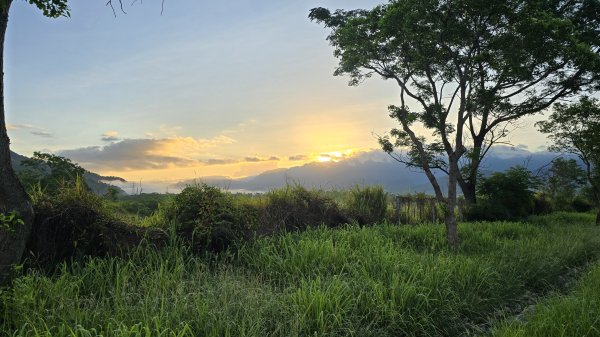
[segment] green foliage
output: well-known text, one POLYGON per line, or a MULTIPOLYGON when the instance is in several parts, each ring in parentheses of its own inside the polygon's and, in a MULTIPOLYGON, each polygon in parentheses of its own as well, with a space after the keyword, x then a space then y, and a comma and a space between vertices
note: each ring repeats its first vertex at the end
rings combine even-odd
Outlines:
POLYGON ((273 228, 284 229, 289 231, 300 230, 316 226, 323 224, 328 227, 334 227, 349 222, 342 213, 337 203, 331 198, 325 195, 324 191, 316 190, 309 190, 299 185, 295 185, 276 190, 269 191, 266 196, 265 212, 269 223, 273 228))
POLYGON ((66 264, 48 276, 32 270, 19 276, 11 287, 0 294, 0 332, 14 337, 43 336, 208 336, 371 336, 457 336, 466 335, 502 307, 514 304, 531 291, 546 292, 557 283, 565 268, 581 266, 600 253, 600 229, 566 213, 560 219, 554 218, 545 226, 503 222, 460 224, 463 240, 459 252, 450 252, 444 243, 444 235, 442 226, 404 226, 378 225, 371 227, 350 226, 334 230, 321 227, 303 232, 264 238, 242 247, 235 255, 213 259, 211 264, 196 255, 179 240, 159 251, 143 244, 130 258, 89 258, 83 263, 66 264))
POLYGON ((371 224, 381 223, 385 221, 388 209, 388 196, 382 186, 356 186, 347 193, 347 199, 344 204, 344 208, 346 209, 349 216, 360 224, 366 225, 371 224))
POLYGON ((534 189, 539 186, 540 180, 534 176, 528 170, 523 167, 518 166, 511 168, 504 172, 495 172, 487 177, 482 177, 478 189, 478 193, 481 197, 477 205, 473 206, 469 215, 472 219, 483 220, 506 220, 522 218, 532 214, 534 207, 534 189))
POLYGON ((128 195, 122 194, 118 195, 117 200, 111 204, 114 208, 125 214, 142 217, 146 217, 150 216, 158 209, 160 204, 168 204, 173 195, 169 194, 149 193, 141 193, 143 194, 128 195))
POLYGON ((561 158, 556 158, 548 171, 544 188, 552 200, 554 209, 559 210, 568 210, 578 192, 586 183, 585 172, 573 158, 568 160, 561 158))
POLYGON ((201 184, 186 187, 182 192, 166 203, 160 212, 164 217, 162 227, 168 227, 174 224, 178 232, 187 234, 198 249, 222 250, 243 237, 253 222, 247 211, 235 202, 230 194, 222 192, 219 188, 201 184))
MULTIPOLYGON (((22 161, 20 165, 24 168, 19 172, 18 176, 21 182, 30 193, 36 187, 45 190, 50 193, 54 193, 62 187, 71 187, 75 185, 78 179, 83 176, 86 171, 77 164, 72 162, 70 159, 47 153, 35 152, 33 157, 22 161)), ((86 184, 82 179, 79 183, 86 184)))
POLYGON ((541 132, 548 134, 549 138, 556 142, 549 149, 559 152, 568 152, 577 155, 584 163, 588 182, 591 186, 591 189, 598 206, 600 207, 600 104, 598 100, 593 98, 583 97, 580 101, 569 105, 561 104, 556 104, 555 109, 546 121, 537 122, 537 124, 541 132))
POLYGON ((117 201, 118 197, 120 193, 119 189, 118 189, 114 187, 109 187, 107 190, 107 191, 104 196, 107 200, 113 201, 117 201))
POLYGON ((70 15, 70 9, 68 5, 68 0, 26 0, 31 4, 35 5, 43 14, 45 16, 53 18, 57 18, 62 16, 69 17, 70 15))
POLYGON ((107 208, 105 200, 89 191, 83 183, 82 179, 78 178, 73 187, 63 186, 50 194, 38 188, 31 196, 36 217, 34 221, 32 233, 28 241, 26 261, 29 266, 39 267, 46 270, 53 270, 57 264, 61 262, 81 259, 87 256, 104 256, 110 252, 114 254, 121 254, 138 240, 135 228, 125 223, 107 208))
POLYGON ((534 195, 534 199, 533 214, 539 215, 548 214, 552 213, 554 210, 553 206, 552 201, 545 193, 537 193, 534 195))
POLYGON ((6 213, 0 213, 0 230, 2 230, 6 232, 14 232, 17 227, 17 226, 21 226, 25 224, 24 223, 22 219, 21 219, 16 211, 12 211, 5 214, 6 213))
POLYGON ((593 206, 593 205, 588 199, 578 195, 571 202, 571 208, 576 212, 588 212, 592 210, 593 206))
POLYGON ((313 8, 308 17, 330 29, 328 39, 339 62, 334 75, 348 75, 350 85, 357 85, 374 75, 398 85, 400 106, 389 106, 389 115, 401 125, 378 139, 382 148, 400 162, 426 170, 439 169, 450 174, 451 162, 462 158, 461 179, 474 187, 481 162, 491 146, 507 136, 513 122, 525 116, 541 112, 558 100, 570 97, 586 89, 595 90, 600 69, 599 35, 600 18, 597 1, 578 0, 566 1, 410 0, 394 0, 367 10, 330 10, 323 8, 313 8))

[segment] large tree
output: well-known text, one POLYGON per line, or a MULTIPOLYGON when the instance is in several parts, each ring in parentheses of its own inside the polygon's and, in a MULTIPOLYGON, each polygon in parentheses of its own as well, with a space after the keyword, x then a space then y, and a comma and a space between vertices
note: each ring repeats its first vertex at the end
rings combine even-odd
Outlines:
POLYGON ((485 0, 396 0, 369 10, 332 11, 322 8, 312 9, 309 16, 332 30, 328 38, 339 61, 335 75, 350 75, 350 85, 356 85, 374 74, 394 82, 399 87, 400 103, 389 107, 390 116, 399 122, 400 128, 391 130, 390 135, 379 138, 383 149, 405 164, 422 168, 433 187, 437 198, 446 208, 447 240, 455 248, 458 242, 454 212, 458 183, 467 200, 474 203, 478 169, 492 145, 504 140, 518 118, 545 110, 558 100, 596 86, 600 69, 600 4, 598 0, 489 1, 485 0), (435 170, 440 170, 448 176, 448 187, 445 197, 435 170), (397 154, 396 149, 406 149, 397 154))
POLYGON ((584 164, 586 177, 590 185, 598 208, 599 208, 596 219, 596 224, 600 226, 600 103, 597 99, 593 99, 586 97, 582 97, 578 102, 571 104, 557 104, 554 109, 548 120, 540 122, 537 124, 541 132, 547 133, 554 142, 549 149, 558 152, 565 152, 574 154, 578 156, 584 164))
MULTIPOLYGON (((4 43, 12 0, 0 0, 0 215, 12 214, 21 220, 8 223, 0 223, 0 285, 7 283, 10 279, 11 266, 20 262, 28 239, 31 233, 34 219, 34 213, 27 194, 21 185, 11 165, 10 146, 10 141, 7 131, 5 119, 4 94, 4 43)), ((68 0, 26 0, 31 4, 36 6, 44 16, 55 18, 63 16, 69 16, 68 0)), ((112 0, 105 3, 114 10, 112 0)), ((117 4, 122 7, 121 0, 117 4)))

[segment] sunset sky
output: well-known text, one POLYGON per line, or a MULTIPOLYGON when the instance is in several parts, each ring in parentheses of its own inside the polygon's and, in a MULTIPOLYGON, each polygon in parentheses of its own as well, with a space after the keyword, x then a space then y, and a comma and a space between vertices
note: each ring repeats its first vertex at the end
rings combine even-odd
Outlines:
MULTIPOLYGON (((332 8, 369 8, 381 2, 350 0, 327 1, 235 0, 221 1, 167 0, 161 17, 159 0, 148 0, 125 8, 127 14, 119 13, 116 18, 102 0, 72 1, 72 18, 48 19, 24 1, 15 1, 11 13, 5 51, 7 121, 14 151, 26 155, 39 150, 70 157, 88 169, 106 175, 117 175, 129 180, 175 180, 213 176, 243 177, 272 169, 346 157, 378 147, 374 134, 382 134, 395 125, 387 115, 387 105, 397 103, 397 89, 393 83, 373 78, 357 87, 347 87, 347 78, 332 76, 336 61, 326 40, 327 30, 307 19, 309 9, 320 6, 332 8)), ((547 140, 534 129, 531 119, 522 123, 522 128, 511 136, 513 145, 527 144, 530 150, 536 150, 547 140)))

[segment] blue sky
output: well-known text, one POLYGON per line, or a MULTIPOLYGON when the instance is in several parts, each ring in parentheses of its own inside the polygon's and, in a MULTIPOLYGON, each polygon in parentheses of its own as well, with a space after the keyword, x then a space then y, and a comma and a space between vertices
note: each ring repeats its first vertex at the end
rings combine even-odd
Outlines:
MULTIPOLYGON (((386 106, 397 101, 397 89, 393 84, 374 78, 357 87, 348 87, 346 78, 332 76, 336 61, 326 40, 327 30, 307 19, 309 9, 320 6, 332 8, 370 8, 380 1, 318 1, 230 0, 226 1, 166 0, 164 14, 160 16, 160 0, 150 0, 131 6, 126 2, 127 15, 118 12, 116 18, 102 0, 72 1, 72 18, 48 19, 24 1, 16 1, 12 7, 5 51, 6 97, 7 117, 13 150, 27 155, 37 150, 50 151, 76 159, 85 167, 102 173, 119 175, 132 180, 180 179, 211 175, 246 176, 270 169, 292 166, 323 158, 322 153, 345 155, 378 147, 372 132, 382 134, 395 125, 387 115, 386 106)), ((513 135, 513 143, 526 143, 534 149, 546 140, 534 131, 530 120, 524 122, 524 128, 513 135)))

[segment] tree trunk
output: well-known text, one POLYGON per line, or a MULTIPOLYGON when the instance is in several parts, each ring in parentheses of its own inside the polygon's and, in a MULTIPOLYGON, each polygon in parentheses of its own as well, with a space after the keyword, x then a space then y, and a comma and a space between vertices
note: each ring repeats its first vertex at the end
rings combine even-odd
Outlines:
POLYGON ((11 276, 11 272, 13 265, 20 263, 28 239, 31 232, 34 216, 32 207, 27 195, 11 166, 11 159, 9 146, 10 142, 7 132, 5 119, 4 98, 4 76, 3 67, 4 43, 8 20, 8 13, 12 0, 5 1, 0 11, 0 107, 0 213, 4 213, 17 212, 19 217, 23 222, 23 224, 4 224, 0 229, 0 285, 5 285, 10 282, 11 276))
POLYGON ((455 212, 455 208, 457 204, 457 182, 459 173, 457 160, 450 155, 449 162, 449 170, 448 193, 446 201, 446 209, 445 220, 447 241, 449 246, 452 250, 458 249, 459 241, 455 212))
POLYGON ((599 226, 600 226, 600 210, 599 208, 596 218, 596 225, 599 226))
POLYGON ((461 179, 459 182, 462 191, 465 199, 466 205, 468 207, 469 207, 476 204, 477 199, 476 198, 476 180, 470 181, 466 181, 461 179))

